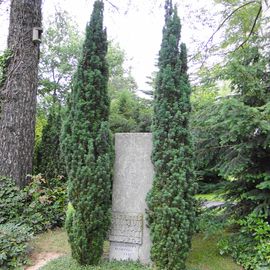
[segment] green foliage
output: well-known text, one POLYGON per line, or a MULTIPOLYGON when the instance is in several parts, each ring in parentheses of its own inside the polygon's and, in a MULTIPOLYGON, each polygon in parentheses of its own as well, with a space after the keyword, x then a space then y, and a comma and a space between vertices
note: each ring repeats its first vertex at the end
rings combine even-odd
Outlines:
POLYGON ((78 27, 65 10, 58 9, 55 13, 45 24, 45 29, 42 43, 41 44, 41 56, 39 68, 39 97, 40 95, 39 103, 44 105, 54 103, 56 98, 63 101, 67 93, 70 88, 71 80, 78 62, 79 56, 81 51, 82 37, 78 31, 78 27))
POLYGON ((32 177, 32 180, 29 185, 25 187, 24 192, 26 192, 27 198, 26 205, 24 205, 23 217, 22 222, 27 225, 31 227, 35 233, 41 232, 48 229, 53 229, 53 228, 62 226, 64 224, 65 216, 65 211, 67 203, 67 195, 65 179, 61 176, 48 180, 47 180, 40 175, 32 177))
POLYGON ((18 186, 15 185, 14 181, 13 181, 8 178, 4 177, 0 177, 0 187, 1 185, 0 192, 0 224, 1 224, 15 220, 19 220, 21 215, 21 211, 24 209, 24 205, 26 198, 26 194, 22 191, 20 190, 18 186))
POLYGON ((229 62, 223 70, 223 74, 222 78, 229 81, 232 93, 239 94, 238 98, 246 104, 252 107, 259 107, 265 105, 270 99, 270 95, 268 90, 269 84, 269 74, 268 65, 269 59, 261 54, 259 48, 253 45, 254 46, 247 46, 242 49, 231 54, 229 58, 229 62))
MULTIPOLYGON (((5 83, 7 76, 7 68, 9 64, 10 60, 13 55, 13 52, 9 50, 5 50, 1 55, 0 53, 0 88, 3 87, 4 83, 5 83)), ((2 98, 0 94, 0 112, 1 114, 2 106, 2 98)))
POLYGON ((258 35, 260 30, 262 20, 261 11, 261 1, 245 1, 239 0, 235 1, 227 0, 215 0, 215 2, 220 3, 224 6, 221 12, 222 18, 229 18, 226 21, 226 26, 224 32, 224 38, 221 44, 221 48, 230 48, 232 45, 236 50, 242 44, 246 42, 248 38, 252 39, 252 35, 249 34, 252 32, 258 35), (258 15, 257 22, 256 19, 257 14, 258 15))
POLYGON ((196 153, 195 166, 198 182, 198 193, 203 193, 201 194, 216 192, 223 187, 224 178, 218 174, 218 172, 211 166, 212 156, 206 155, 199 152, 203 149, 200 148, 203 147, 202 139, 201 124, 201 117, 204 117, 204 112, 208 110, 211 111, 211 109, 216 100, 225 94, 226 95, 230 90, 226 82, 222 84, 224 84, 221 89, 217 84, 216 80, 218 79, 218 68, 211 70, 205 68, 200 70, 199 76, 201 77, 201 84, 194 87, 192 92, 191 101, 193 109, 191 115, 190 124, 191 122, 191 130, 194 140, 196 153))
POLYGON ((111 103, 110 118, 110 126, 113 133, 122 132, 150 132, 151 126, 152 112, 151 101, 146 100, 138 97, 133 93, 124 89, 123 91, 116 93, 114 98, 111 103))
POLYGON ((7 73, 6 75, 7 69, 7 67, 11 58, 13 55, 12 51, 8 50, 5 50, 0 56, 0 88, 2 87, 6 79, 7 73))
MULTIPOLYGON (((269 57, 262 54, 261 46, 257 46, 261 41, 258 35, 252 35, 248 42, 240 49, 228 54, 224 60, 225 64, 223 68, 219 68, 216 73, 216 79, 224 80, 229 87, 229 93, 225 96, 217 98, 196 108, 192 122, 193 132, 196 136, 197 146, 196 153, 199 163, 198 167, 226 180, 226 184, 223 188, 226 200, 233 203, 226 209, 228 214, 237 221, 239 231, 221 242, 222 252, 231 255, 247 269, 269 269, 266 259, 269 255, 266 247, 260 244, 263 238, 268 241, 268 231, 259 223, 263 220, 259 215, 256 221, 254 213, 263 213, 269 221, 270 186, 269 182, 270 176, 269 169, 270 147, 270 113, 269 108, 270 104, 269 79, 269 57), (256 239, 255 227, 265 233, 260 240, 256 239)), ((246 37, 238 34, 242 31, 249 33, 248 29, 252 24, 252 19, 257 12, 260 3, 251 1, 246 7, 241 10, 241 15, 233 20, 228 33, 232 39, 227 38, 223 45, 231 48, 242 42, 246 37)), ((241 1, 221 1, 228 2, 229 7, 238 7, 241 1)), ((260 20, 253 30, 258 33, 260 20)), ((265 227, 269 225, 264 223, 265 227)))
POLYGON ((234 259, 246 269, 250 270, 263 269, 269 269, 270 265, 270 248, 269 244, 270 238, 270 226, 265 216, 265 215, 254 213, 252 213, 242 220, 238 221, 241 228, 239 232, 221 240, 219 243, 220 252, 223 256, 223 254, 227 254, 231 255, 234 259))
POLYGON ((33 233, 39 233, 47 229, 51 229, 63 225, 65 213, 65 209, 67 202, 67 197, 65 184, 60 178, 56 179, 52 179, 48 182, 40 176, 32 177, 32 182, 23 189, 19 189, 15 184, 15 182, 7 178, 1 177, 0 180, 1 185, 0 194, 0 269, 13 269, 21 265, 26 263, 27 243, 30 239, 33 233))
POLYGON ((40 145, 42 138, 42 133, 44 128, 47 124, 47 120, 46 111, 38 106, 36 115, 35 134, 35 140, 34 153, 33 168, 33 172, 35 175, 38 174, 38 167, 37 169, 38 163, 38 154, 40 145))
POLYGON ((263 207, 266 212, 268 212, 269 198, 269 187, 263 183, 269 182, 269 174, 267 170, 269 155, 269 133, 270 129, 269 122, 269 115, 267 111, 268 105, 260 107, 251 107, 238 100, 237 98, 230 98, 214 104, 201 112, 200 118, 196 120, 196 127, 197 131, 200 135, 200 141, 198 141, 198 145, 197 155, 200 159, 204 159, 205 165, 216 171, 225 178, 234 180, 228 182, 226 189, 228 197, 233 201, 238 202, 235 208, 237 210, 237 215, 244 215, 254 209, 263 207))
POLYGON ((72 250, 72 256, 81 264, 97 264, 102 254, 103 243, 110 225, 111 188, 113 160, 113 152, 112 141, 108 123, 109 117, 109 100, 107 88, 108 78, 108 66, 106 61, 107 45, 107 41, 106 32, 103 28, 103 5, 102 1, 96 1, 94 7, 90 22, 87 26, 86 31, 86 36, 83 48, 82 56, 75 75, 71 94, 68 101, 68 106, 62 134, 62 148, 65 159, 69 183, 69 199, 75 211, 67 220, 67 228, 72 250))
POLYGON ((0 225, 0 251, 1 249, 0 258, 0 269, 6 270, 10 269, 14 269, 22 265, 27 263, 28 242, 32 236, 30 229, 26 226, 10 223, 3 224, 0 225))
POLYGON ((218 207, 217 209, 216 207, 210 208, 206 208, 204 207, 200 212, 198 216, 197 227, 196 229, 198 233, 199 232, 203 233, 206 238, 207 238, 218 233, 223 233, 224 229, 228 227, 230 220, 229 222, 228 216, 224 214, 224 209, 218 207))
POLYGON ((226 198, 236 203, 235 207, 228 209, 238 218, 243 217, 255 210, 262 210, 268 215, 270 214, 269 207, 269 180, 270 176, 268 162, 270 155, 270 127, 269 123, 270 115, 269 107, 270 97, 268 89, 269 81, 269 75, 267 69, 267 59, 261 56, 257 48, 247 47, 242 50, 231 55, 231 61, 223 71, 223 78, 231 80, 231 87, 235 94, 232 96, 221 98, 209 104, 202 109, 198 110, 193 118, 193 129, 197 139, 197 158, 203 162, 201 166, 228 180, 225 191, 226 193, 226 198))
POLYGON ((155 175, 153 187, 147 198, 149 209, 148 217, 153 245, 151 251, 152 260, 156 265, 158 269, 171 270, 173 269, 182 270, 186 269, 185 263, 191 243, 191 237, 194 229, 195 217, 195 202, 193 196, 195 190, 193 158, 193 152, 191 138, 189 130, 190 96, 191 89, 188 81, 187 70, 186 48, 183 43, 179 49, 180 30, 181 26, 177 11, 172 5, 172 1, 167 0, 165 7, 166 12, 165 19, 165 25, 163 29, 163 38, 158 62, 159 71, 157 77, 154 104, 153 131, 153 152, 152 157, 155 170, 155 175))
POLYGON ((0 205, 1 206, 0 213, 0 224, 4 224, 8 222, 11 222, 15 224, 23 224, 29 227, 33 233, 37 233, 45 230, 54 228, 58 226, 62 226, 64 222, 66 203, 67 205, 67 198, 65 182, 61 177, 47 181, 39 175, 32 178, 32 180, 28 186, 21 190, 15 185, 14 181, 7 178, 1 178, 0 205))
POLYGON ((42 133, 42 137, 41 141, 39 145, 37 157, 37 172, 43 174, 47 180, 48 179, 54 178, 60 175, 65 175, 65 171, 63 158, 60 153, 60 137, 62 121, 61 118, 61 106, 57 102, 50 107, 47 123, 44 127, 42 133))
POLYGON ((124 66, 126 60, 126 56, 124 51, 120 48, 119 44, 115 44, 111 41, 108 45, 108 51, 106 57, 109 67, 109 74, 108 89, 109 95, 111 99, 115 98, 119 92, 123 91, 127 91, 134 92, 134 91, 137 87, 136 83, 134 79, 131 74, 131 70, 129 69, 125 69, 124 66))

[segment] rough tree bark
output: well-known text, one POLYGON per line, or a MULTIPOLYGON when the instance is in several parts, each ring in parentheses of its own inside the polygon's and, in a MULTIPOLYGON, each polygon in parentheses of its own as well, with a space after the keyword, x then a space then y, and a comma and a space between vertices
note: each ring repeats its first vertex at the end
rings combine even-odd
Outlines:
POLYGON ((8 65, 6 82, 0 91, 1 108, 0 121, 0 175, 8 176, 15 180, 18 185, 22 187, 29 181, 27 175, 32 173, 32 164, 34 141, 35 113, 36 113, 36 98, 38 79, 39 44, 32 41, 32 37, 33 27, 41 27, 41 0, 12 0, 10 10, 10 20, 8 40, 8 49, 12 51, 13 55, 8 65))

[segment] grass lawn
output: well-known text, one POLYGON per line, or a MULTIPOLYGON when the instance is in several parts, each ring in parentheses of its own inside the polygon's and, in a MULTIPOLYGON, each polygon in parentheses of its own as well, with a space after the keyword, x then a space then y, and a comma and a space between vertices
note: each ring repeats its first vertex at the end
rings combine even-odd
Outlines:
POLYGON ((71 250, 69 245, 66 232, 62 229, 56 229, 58 230, 49 231, 41 234, 35 237, 33 241, 31 242, 30 246, 34 251, 35 252, 39 253, 44 252, 55 252, 59 253, 70 254, 71 250))
MULTIPOLYGON (((35 238, 31 245, 35 252, 57 252, 65 254, 67 255, 53 261, 52 261, 42 268, 40 270, 150 270, 151 268, 140 265, 140 264, 128 262, 108 262, 105 258, 98 266, 90 267, 81 267, 77 265, 75 261, 71 259, 69 246, 66 233, 61 229, 44 233, 35 238)), ((203 235, 198 234, 194 236, 192 244, 192 249, 187 262, 188 270, 241 270, 242 268, 234 263, 231 258, 220 256, 217 249, 216 244, 218 236, 205 239, 204 240, 203 235)), ((108 254, 109 245, 105 242, 104 249, 105 256, 108 254)))
POLYGON ((202 234, 198 234, 193 237, 192 244, 192 249, 188 258, 187 263, 189 270, 242 270, 243 268, 235 263, 230 257, 220 255, 216 244, 218 243, 219 236, 212 236, 205 239, 202 234))
POLYGON ((113 262, 103 261, 100 265, 91 267, 92 266, 85 267, 81 267, 73 260, 68 256, 69 257, 63 257, 51 262, 46 266, 40 269, 43 270, 94 270, 149 270, 152 268, 145 267, 141 265, 136 263, 126 262, 113 262))

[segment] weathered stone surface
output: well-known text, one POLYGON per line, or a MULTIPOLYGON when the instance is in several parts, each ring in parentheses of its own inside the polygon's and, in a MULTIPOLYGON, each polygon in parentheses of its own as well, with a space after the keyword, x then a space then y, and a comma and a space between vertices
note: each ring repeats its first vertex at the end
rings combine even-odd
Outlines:
POLYGON ((127 243, 142 244, 143 226, 143 215, 141 214, 127 214, 119 212, 113 212, 112 217, 112 224, 109 239, 110 241, 127 243))
POLYGON ((152 137, 151 133, 120 133, 115 135, 115 153, 116 153, 113 188, 113 201, 112 208, 113 212, 111 232, 109 237, 110 241, 110 259, 123 260, 138 260, 145 264, 150 263, 150 248, 151 244, 149 231, 146 225, 146 219, 145 211, 147 207, 145 200, 148 192, 152 188, 153 170, 153 166, 151 161, 152 143, 152 137))
POLYGON ((113 260, 130 260, 137 261, 138 259, 138 257, 139 245, 135 244, 124 243, 114 242, 110 242, 110 259, 113 260))

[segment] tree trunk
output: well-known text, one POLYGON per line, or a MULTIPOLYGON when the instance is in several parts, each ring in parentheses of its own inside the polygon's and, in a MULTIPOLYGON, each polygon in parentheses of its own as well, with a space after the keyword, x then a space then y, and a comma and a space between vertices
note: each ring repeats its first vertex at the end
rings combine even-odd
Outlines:
POLYGON ((41 27, 41 0, 11 0, 10 19, 8 42, 8 49, 12 51, 13 55, 7 69, 7 78, 5 83, 0 92, 1 96, 0 135, 0 175, 11 177, 21 187, 28 183, 28 179, 27 175, 32 173, 32 164, 34 143, 36 104, 36 99, 38 80, 39 44, 32 41, 33 27, 41 27))

